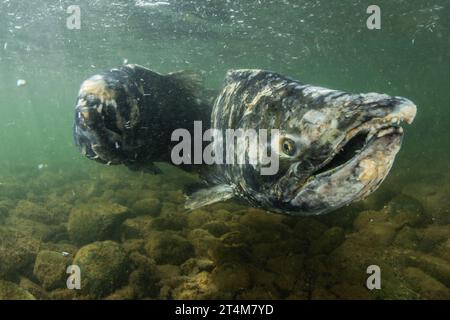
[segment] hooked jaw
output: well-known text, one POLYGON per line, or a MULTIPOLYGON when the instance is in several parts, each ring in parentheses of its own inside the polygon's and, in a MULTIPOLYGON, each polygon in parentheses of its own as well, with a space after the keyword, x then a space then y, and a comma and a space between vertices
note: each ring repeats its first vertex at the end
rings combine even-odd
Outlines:
MULTIPOLYGON (((392 97, 389 102, 390 111, 381 117, 375 117, 349 130, 334 152, 313 174, 289 203, 291 207, 299 208, 303 214, 323 214, 365 197, 375 191, 388 174, 393 164, 396 155, 400 149, 403 137, 403 128, 399 126, 401 122, 412 123, 417 113, 417 108, 414 103, 407 99, 399 97, 392 97)), ((379 109, 375 112, 379 114, 379 109)), ((366 111, 370 113, 371 109, 366 111)))

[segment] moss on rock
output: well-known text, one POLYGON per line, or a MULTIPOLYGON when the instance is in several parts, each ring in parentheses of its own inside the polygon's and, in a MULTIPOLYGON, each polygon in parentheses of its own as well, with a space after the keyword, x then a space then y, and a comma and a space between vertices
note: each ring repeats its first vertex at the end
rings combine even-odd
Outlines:
POLYGON ((83 247, 78 251, 74 259, 73 264, 80 267, 81 275, 81 291, 86 294, 91 294, 98 298, 109 294, 120 287, 126 278, 128 270, 127 260, 127 256, 124 250, 118 243, 111 241, 104 241, 102 242, 96 242, 83 247))
POLYGON ((129 210, 126 207, 116 204, 98 202, 98 203, 83 204, 73 208, 70 214, 68 225, 68 232, 70 237, 76 244, 81 245, 87 244, 95 241, 108 240, 115 240, 118 236, 120 227, 122 223, 126 218, 129 210))
POLYGON ((67 267, 70 263, 70 259, 66 257, 60 252, 51 251, 47 250, 43 250, 38 253, 35 261, 34 268, 33 272, 35 276, 39 281, 44 289, 49 290, 65 287, 65 284, 67 276, 66 271, 67 267))

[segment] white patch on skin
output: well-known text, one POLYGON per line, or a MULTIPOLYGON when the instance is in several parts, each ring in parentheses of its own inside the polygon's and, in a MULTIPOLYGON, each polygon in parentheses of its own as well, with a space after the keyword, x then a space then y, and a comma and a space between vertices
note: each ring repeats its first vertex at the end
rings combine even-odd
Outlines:
POLYGON ((319 111, 315 110, 310 110, 303 116, 303 120, 306 122, 313 124, 321 124, 325 123, 327 119, 326 115, 319 111))
POLYGON ((79 95, 93 95, 99 98, 102 103, 109 100, 113 100, 115 97, 115 92, 107 88, 107 85, 102 75, 96 75, 88 79, 83 82, 80 88, 79 95))
POLYGON ((371 159, 367 158, 362 160, 359 164, 359 166, 362 170, 359 175, 358 178, 362 183, 367 184, 371 181, 375 180, 378 176, 378 168, 376 162, 371 159))
POLYGON ((328 88, 310 86, 303 89, 303 94, 306 96, 308 96, 314 99, 324 95, 326 95, 330 93, 337 92, 337 90, 327 89, 328 88))

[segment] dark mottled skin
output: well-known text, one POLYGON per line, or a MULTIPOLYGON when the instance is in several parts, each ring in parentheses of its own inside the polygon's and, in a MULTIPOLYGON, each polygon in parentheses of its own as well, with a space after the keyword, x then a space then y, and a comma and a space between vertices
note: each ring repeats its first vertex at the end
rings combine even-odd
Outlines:
POLYGON ((194 84, 190 86, 185 79, 180 80, 180 73, 162 75, 145 68, 134 65, 128 65, 111 70, 90 78, 82 84, 75 111, 74 138, 76 144, 87 157, 103 163, 114 164, 124 164, 133 169, 147 169, 151 171, 158 171, 151 164, 155 161, 163 161, 170 162, 170 151, 175 143, 171 141, 171 133, 178 128, 184 128, 193 131, 193 121, 210 122, 211 103, 198 95, 194 84), (102 101, 103 96, 108 96, 102 101))
MULTIPOLYGON (((227 74, 223 88, 215 102, 212 113, 212 128, 223 130, 230 129, 278 129, 281 135, 265 145, 269 150, 275 144, 280 145, 288 138, 293 145, 296 154, 286 154, 280 146, 279 155, 279 171, 274 175, 261 175, 261 165, 239 164, 217 165, 214 177, 216 195, 220 193, 223 199, 229 199, 231 195, 243 199, 256 206, 280 213, 307 215, 326 213, 362 198, 374 191, 388 174, 402 141, 403 132, 399 125, 401 121, 413 122, 417 107, 408 99, 373 93, 363 94, 353 94, 305 84, 279 74, 262 70, 231 70, 227 74), (353 152, 344 164, 340 163, 321 171, 338 156, 341 149, 357 134, 364 134, 366 139, 359 152, 353 152)), ((185 207, 193 209, 222 200, 218 196, 214 198, 214 192, 205 191, 192 194, 185 207)), ((248 155, 248 146, 244 152, 248 155)))

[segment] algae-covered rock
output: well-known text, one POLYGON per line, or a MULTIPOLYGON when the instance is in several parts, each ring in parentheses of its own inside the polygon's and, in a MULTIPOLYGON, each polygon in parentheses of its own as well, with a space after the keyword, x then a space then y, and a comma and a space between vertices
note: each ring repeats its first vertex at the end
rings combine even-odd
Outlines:
POLYGON ((207 272, 211 272, 215 266, 214 262, 211 260, 203 258, 195 259, 197 258, 191 258, 186 261, 180 266, 180 269, 183 275, 194 275, 201 272, 205 271, 207 272))
POLYGON ((33 272, 35 276, 39 281, 45 290, 52 290, 58 288, 65 287, 66 279, 68 275, 66 273, 67 266, 70 264, 70 259, 66 257, 60 252, 51 251, 47 250, 43 250, 38 253, 34 266, 34 270, 33 272))
POLYGON ((58 222, 55 218, 50 211, 43 206, 39 204, 26 200, 20 200, 17 205, 12 211, 12 215, 17 217, 31 220, 42 223, 49 224, 53 223, 58 222))
POLYGON ((194 256, 194 248, 190 242, 184 238, 177 234, 172 232, 159 232, 150 236, 147 242, 146 247, 147 254, 152 258, 156 260, 158 264, 172 264, 179 265, 188 259, 194 256))
POLYGON ((131 263, 134 270, 130 273, 129 278, 129 284, 132 288, 137 298, 152 297, 156 297, 159 292, 159 287, 158 283, 160 279, 157 269, 155 261, 137 252, 130 253, 129 259, 131 263))
POLYGON ((416 251, 405 250, 399 254, 405 259, 407 264, 411 266, 416 267, 422 270, 431 276, 442 282, 445 286, 450 287, 450 265, 447 260, 444 260, 438 257, 416 251))
POLYGON ((167 230, 179 231, 183 229, 186 225, 186 214, 174 213, 167 213, 155 218, 152 222, 152 227, 153 229, 162 231, 167 230))
POLYGON ((190 300, 196 300, 213 299, 217 298, 218 290, 214 282, 211 277, 210 273, 206 272, 201 272, 187 279, 179 286, 172 291, 172 297, 177 300, 181 299, 190 300))
POLYGON ((134 288, 131 286, 126 286, 117 290, 103 299, 107 300, 132 300, 136 299, 136 294, 134 288))
POLYGON ((149 237, 152 231, 152 220, 155 218, 148 216, 138 216, 138 217, 126 219, 123 223, 121 227, 121 234, 123 240, 134 239, 145 238, 149 237))
POLYGON ((277 287, 285 291, 291 291, 295 288, 296 283, 299 279, 303 278, 303 273, 305 268, 304 263, 304 255, 294 254, 296 255, 281 256, 275 257, 268 260, 266 266, 267 270, 273 272, 276 278, 275 282, 277 287))
POLYGON ((420 294, 420 298, 425 299, 430 299, 437 300, 435 299, 450 300, 450 289, 434 278, 421 270, 417 268, 412 267, 408 267, 403 270, 403 275, 409 284, 416 292, 420 294))
POLYGON ((365 211, 361 213, 354 222, 354 226, 360 232, 356 235, 363 245, 370 247, 379 246, 387 246, 391 244, 395 237, 397 231, 399 227, 398 225, 388 220, 388 214, 387 210, 382 210, 380 211, 365 211))
POLYGON ((433 218, 434 222, 441 224, 446 224, 450 223, 450 184, 447 179, 441 183, 436 181, 433 183, 418 183, 406 185, 402 190, 402 193, 418 200, 424 208, 426 213, 433 218))
POLYGON ((160 201, 156 198, 146 198, 135 202, 133 206, 131 207, 131 211, 136 215, 143 215, 158 216, 160 212, 161 208, 161 204, 160 201))
POLYGON ((0 300, 36 300, 36 298, 30 293, 16 284, 11 282, 7 281, 0 280, 0 300))
POLYGON ((21 273, 26 273, 32 271, 32 265, 38 252, 40 243, 38 240, 34 239, 23 233, 16 230, 0 226, 0 278, 5 279, 16 276, 21 273))
POLYGON ((225 263, 234 262, 246 262, 250 261, 251 257, 251 248, 245 243, 231 244, 227 244, 223 241, 212 248, 208 250, 208 255, 217 265, 225 263))
POLYGON ((387 209, 389 212, 389 220, 401 227, 406 225, 414 227, 419 226, 423 226, 427 222, 427 218, 425 214, 424 208, 420 202, 414 198, 404 195, 400 194, 392 199, 387 205, 387 209))
POLYGON ((422 229, 417 229, 417 233, 420 238, 419 247, 422 251, 428 252, 431 251, 439 245, 444 242, 449 238, 450 232, 450 225, 438 225, 434 224, 422 229))
POLYGON ((118 234, 121 223, 126 219, 129 210, 125 207, 117 204, 103 203, 99 203, 92 203, 79 205, 73 208, 70 214, 68 225, 69 236, 76 244, 81 245, 101 240, 117 239, 118 234))
POLYGON ((230 227, 222 221, 212 221, 205 224, 204 224, 202 228, 206 230, 214 236, 217 237, 219 237, 230 231, 230 227))
POLYGON ((52 241, 56 237, 61 234, 65 234, 65 227, 62 225, 50 225, 36 221, 15 216, 12 216, 6 220, 6 224, 11 227, 21 232, 30 236, 35 239, 43 241, 52 241))
POLYGON ((222 298, 233 298, 236 293, 247 290, 252 284, 251 277, 248 269, 245 265, 236 263, 229 263, 227 264, 219 265, 212 271, 211 276, 212 281, 222 294, 225 295, 229 294, 229 296, 225 296, 222 298))
POLYGON ((193 246, 195 250, 196 255, 203 257, 209 256, 210 251, 221 243, 221 240, 217 238, 212 235, 207 231, 203 229, 194 229, 189 232, 187 237, 190 242, 193 246))
POLYGON ((316 254, 327 254, 331 252, 336 248, 344 241, 345 237, 345 233, 343 229, 339 227, 332 227, 324 232, 320 238, 315 241, 311 244, 311 253, 316 254))
POLYGON ((20 280, 19 286, 32 294, 36 299, 43 300, 47 300, 49 297, 48 293, 40 286, 39 285, 24 277, 21 277, 20 280))
POLYGON ((83 247, 78 251, 73 261, 73 265, 79 266, 81 273, 81 292, 92 294, 97 297, 101 297, 111 293, 122 285, 126 277, 128 271, 127 258, 125 251, 118 243, 111 241, 104 241, 90 244, 83 247))
POLYGON ((400 248, 408 249, 412 249, 413 250, 417 248, 419 244, 420 238, 417 233, 416 229, 414 229, 408 226, 405 226, 399 231, 395 237, 393 244, 393 246, 400 248))

